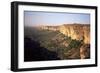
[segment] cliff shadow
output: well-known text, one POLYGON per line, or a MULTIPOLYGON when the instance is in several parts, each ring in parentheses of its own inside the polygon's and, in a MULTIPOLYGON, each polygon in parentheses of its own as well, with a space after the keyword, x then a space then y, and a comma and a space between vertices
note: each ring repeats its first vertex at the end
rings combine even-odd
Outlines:
POLYGON ((58 58, 58 56, 56 52, 54 52, 50 51, 45 48, 40 46, 40 43, 35 41, 28 37, 25 37, 24 40, 24 60, 25 62, 32 61, 45 61, 49 60, 47 61, 52 60, 60 60, 60 58, 58 58))

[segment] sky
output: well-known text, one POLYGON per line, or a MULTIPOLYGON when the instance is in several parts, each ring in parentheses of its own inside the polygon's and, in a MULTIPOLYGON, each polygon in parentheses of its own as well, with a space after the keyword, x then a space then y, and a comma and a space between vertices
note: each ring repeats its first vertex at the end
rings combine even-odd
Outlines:
POLYGON ((35 11, 24 11, 24 25, 27 26, 34 26, 45 25, 58 26, 56 25, 69 24, 77 23, 84 24, 90 24, 90 14, 76 13, 69 13, 65 12, 67 13, 61 12, 41 12, 37 11, 39 12, 35 11))

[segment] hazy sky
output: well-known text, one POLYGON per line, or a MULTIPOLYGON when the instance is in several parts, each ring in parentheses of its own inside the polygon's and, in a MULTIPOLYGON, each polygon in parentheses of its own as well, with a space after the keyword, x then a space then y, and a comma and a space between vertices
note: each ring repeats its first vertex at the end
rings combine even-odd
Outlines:
POLYGON ((77 23, 86 24, 90 24, 90 14, 75 13, 62 13, 48 12, 43 12, 29 11, 24 11, 24 20, 25 26, 31 26, 46 25, 58 25, 70 23, 77 23))

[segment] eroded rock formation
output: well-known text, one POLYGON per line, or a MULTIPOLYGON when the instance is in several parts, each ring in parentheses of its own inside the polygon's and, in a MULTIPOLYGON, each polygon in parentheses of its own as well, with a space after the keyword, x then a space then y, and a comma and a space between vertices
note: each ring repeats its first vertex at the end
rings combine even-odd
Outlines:
POLYGON ((82 24, 84 25, 80 24, 68 24, 60 26, 59 31, 65 35, 72 38, 73 39, 79 40, 83 40, 85 44, 90 44, 90 25, 86 24, 88 25, 82 24))
MULTIPOLYGON (((83 41, 81 42, 82 44, 80 47, 76 48, 72 48, 71 50, 67 51, 64 53, 67 58, 70 59, 80 59, 78 58, 83 59, 91 58, 90 57, 90 25, 88 24, 62 24, 64 25, 56 26, 43 26, 42 28, 43 30, 58 31, 66 36, 71 38, 72 40, 83 41)), ((64 42, 61 44, 64 44, 67 48, 69 44, 69 43, 64 42)), ((55 39, 54 37, 53 39, 55 39)), ((61 39, 60 37, 59 39, 61 39)))
POLYGON ((90 44, 90 25, 88 24, 64 24, 60 26, 42 26, 42 29, 46 30, 59 31, 65 35, 72 38, 73 39, 79 40, 83 40, 85 44, 90 44))

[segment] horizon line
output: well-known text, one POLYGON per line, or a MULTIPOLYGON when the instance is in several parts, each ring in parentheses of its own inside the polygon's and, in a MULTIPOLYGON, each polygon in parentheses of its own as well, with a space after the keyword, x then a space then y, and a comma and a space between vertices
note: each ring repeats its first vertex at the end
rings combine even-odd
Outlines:
MULTIPOLYGON (((57 25, 58 24, 53 25, 49 24, 37 24, 39 25, 35 24, 32 26, 55 26, 68 25, 91 25, 88 23, 84 23, 86 24, 80 23, 67 23, 63 24, 59 24, 57 25)), ((30 24, 29 26, 31 27, 30 24)), ((25 24, 24 26, 26 26, 25 24)), ((27 26, 28 26, 28 25, 27 24, 27 26)))

